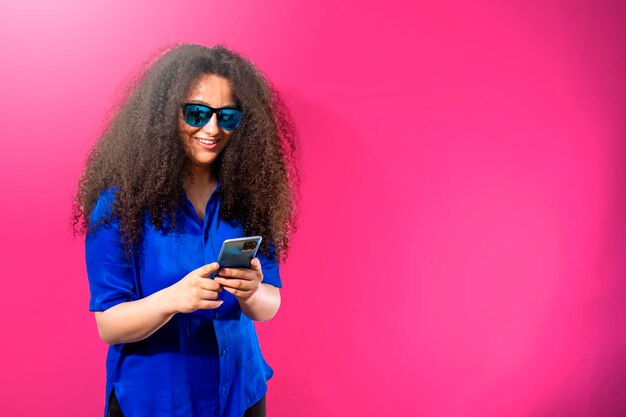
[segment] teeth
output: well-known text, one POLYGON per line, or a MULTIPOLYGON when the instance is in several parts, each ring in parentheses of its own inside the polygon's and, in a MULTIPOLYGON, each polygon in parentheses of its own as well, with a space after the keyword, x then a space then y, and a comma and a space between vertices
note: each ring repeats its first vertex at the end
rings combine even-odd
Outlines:
POLYGON ((213 141, 196 138, 197 140, 203 144, 208 145, 212 145, 218 142, 216 141, 218 140, 213 141))

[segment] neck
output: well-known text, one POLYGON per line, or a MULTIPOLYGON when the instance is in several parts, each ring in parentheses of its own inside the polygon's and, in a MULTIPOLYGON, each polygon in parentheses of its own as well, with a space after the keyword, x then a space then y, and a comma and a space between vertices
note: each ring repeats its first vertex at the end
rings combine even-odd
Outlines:
POLYGON ((188 170, 190 173, 190 177, 185 181, 184 186, 185 190, 196 189, 209 189, 216 181, 213 173, 212 166, 204 166, 189 164, 188 170))

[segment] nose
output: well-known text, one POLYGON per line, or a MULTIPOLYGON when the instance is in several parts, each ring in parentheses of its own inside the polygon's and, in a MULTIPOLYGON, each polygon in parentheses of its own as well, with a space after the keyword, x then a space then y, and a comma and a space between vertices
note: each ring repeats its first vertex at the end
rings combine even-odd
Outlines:
POLYGON ((219 131, 219 127, 217 121, 217 114, 213 113, 209 121, 206 125, 203 126, 201 130, 207 133, 212 136, 218 135, 219 131))

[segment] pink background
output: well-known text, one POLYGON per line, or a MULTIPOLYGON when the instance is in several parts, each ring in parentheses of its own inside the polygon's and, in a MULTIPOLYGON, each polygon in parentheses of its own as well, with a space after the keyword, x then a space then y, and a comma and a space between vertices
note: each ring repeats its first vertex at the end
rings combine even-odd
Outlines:
POLYGON ((304 178, 300 224, 287 265, 283 265, 283 306, 274 321, 258 324, 263 350, 276 375, 269 383, 269 416, 626 416, 626 246, 624 214, 626 71, 625 7, 621 1, 428 2, 290 1, 40 1, 0 2, 0 110, 0 182, 2 233, 0 312, 0 414, 8 416, 99 416, 103 410, 106 346, 99 338, 89 306, 82 239, 71 237, 69 222, 71 197, 82 165, 123 82, 155 49, 172 42, 224 43, 250 57, 282 91, 302 133, 304 178))

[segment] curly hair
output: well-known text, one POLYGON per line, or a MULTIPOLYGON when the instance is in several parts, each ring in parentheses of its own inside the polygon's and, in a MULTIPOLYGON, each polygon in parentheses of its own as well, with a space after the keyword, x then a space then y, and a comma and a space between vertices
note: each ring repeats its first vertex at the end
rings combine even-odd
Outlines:
POLYGON ((242 115, 241 125, 233 132, 232 139, 214 162, 213 171, 222 184, 219 191, 221 200, 220 217, 243 227, 245 235, 260 235, 264 237, 259 252, 276 257, 278 263, 286 260, 290 235, 296 230, 296 211, 299 176, 297 168, 299 145, 295 125, 276 88, 248 59, 222 45, 211 47, 195 44, 177 44, 165 48, 145 64, 113 111, 112 116, 89 155, 79 181, 73 204, 73 226, 76 233, 89 233, 96 225, 89 226, 90 216, 101 193, 112 186, 118 190, 110 215, 97 225, 108 224, 118 218, 122 246, 128 256, 141 238, 145 212, 149 213, 155 229, 168 234, 176 229, 176 210, 184 200, 183 184, 190 171, 186 168, 187 159, 178 131, 178 109, 196 81, 204 74, 213 74, 227 78, 242 115))

